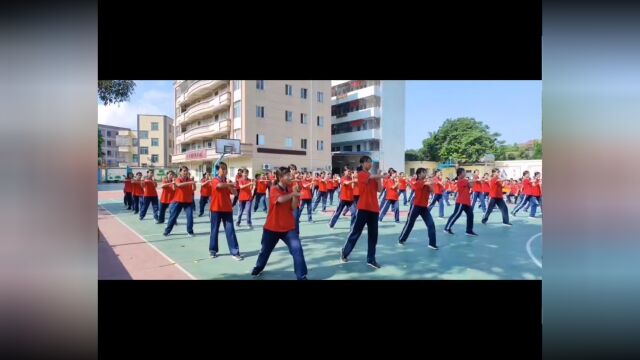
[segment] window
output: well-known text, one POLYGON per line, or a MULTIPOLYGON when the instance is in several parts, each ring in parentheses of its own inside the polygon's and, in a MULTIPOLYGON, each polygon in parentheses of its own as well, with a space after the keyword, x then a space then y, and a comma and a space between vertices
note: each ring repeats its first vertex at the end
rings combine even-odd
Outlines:
POLYGON ((307 149, 307 139, 301 139, 301 148, 303 149, 307 149))
POLYGON ((133 146, 138 146, 138 139, 136 138, 131 139, 133 140, 133 146))
POLYGON ((112 146, 111 143, 112 143, 109 139, 107 142, 107 146, 112 146))
POLYGON ((357 145, 356 146, 356 151, 361 151, 361 145, 359 144, 357 145))
POLYGON ((159 146, 159 139, 157 138, 152 138, 151 141, 151 146, 157 146, 155 147, 159 146))
POLYGON ((324 95, 323 97, 323 92, 317 92, 317 101, 321 103, 323 103, 324 95))
POLYGON ((264 145, 265 143, 265 139, 264 135, 258 134, 256 134, 256 141, 257 145, 264 145))
POLYGON ((323 127, 324 123, 324 118, 321 116, 317 116, 317 126, 319 127, 323 127))
POLYGON ((212 141, 208 141, 207 144, 207 148, 212 148, 212 141))
POLYGON ((323 151, 324 147, 324 143, 323 140, 317 140, 317 150, 322 151, 323 151))
POLYGON ((349 146, 343 146, 343 151, 353 151, 353 146, 351 145, 347 145, 349 146))
POLYGON ((285 121, 288 122, 292 122, 292 117, 293 113, 290 111, 285 111, 285 121))
POLYGON ((306 99, 307 97, 307 89, 305 88, 301 88, 301 97, 302 99, 306 99))
POLYGON ((151 156, 151 162, 153 163, 157 163, 159 160, 159 155, 155 155, 155 154, 151 156))
POLYGON ((264 90, 264 80, 256 80, 256 89, 260 90, 264 90))
POLYGON ((214 120, 217 121, 219 120, 219 114, 217 114, 216 116, 215 114, 214 120))
POLYGON ((109 149, 107 152, 107 156, 111 156, 112 154, 112 153, 109 149))
POLYGON ((336 147, 332 147, 331 150, 333 152, 335 152, 340 151, 340 147, 338 146, 334 146, 336 147))
POLYGON ((293 146, 293 141, 291 137, 287 137, 286 139, 285 137, 285 147, 290 148, 294 147, 293 146))
POLYGON ((111 131, 107 131, 107 137, 111 137, 111 131))
POLYGON ((159 122, 152 122, 151 125, 151 130, 154 131, 155 131, 159 130, 158 123, 159 122))
POLYGON ((148 155, 148 147, 140 147, 140 154, 143 155, 148 155))
POLYGON ((307 124, 308 122, 308 118, 307 114, 301 113, 300 119, 300 123, 303 124, 307 124))
POLYGON ((233 80, 233 89, 236 90, 240 90, 241 86, 241 80, 233 80))
POLYGON ((292 85, 286 84, 285 85, 285 94, 288 96, 292 96, 292 85))
POLYGON ((148 139, 148 131, 139 131, 139 138, 142 139, 148 139))
POLYGON ((259 118, 264 118, 264 106, 256 106, 256 117, 259 118))
POLYGON ((234 118, 238 118, 241 117, 241 100, 234 102, 233 115, 234 118))
POLYGON ((138 154, 133 154, 132 157, 132 162, 137 163, 139 161, 138 156, 138 154))

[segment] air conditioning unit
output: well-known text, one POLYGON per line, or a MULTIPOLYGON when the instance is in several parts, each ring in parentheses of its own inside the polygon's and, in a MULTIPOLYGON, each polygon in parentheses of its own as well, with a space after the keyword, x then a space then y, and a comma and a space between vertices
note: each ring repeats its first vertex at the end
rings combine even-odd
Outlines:
POLYGON ((272 166, 269 164, 263 164, 262 170, 270 170, 272 166))

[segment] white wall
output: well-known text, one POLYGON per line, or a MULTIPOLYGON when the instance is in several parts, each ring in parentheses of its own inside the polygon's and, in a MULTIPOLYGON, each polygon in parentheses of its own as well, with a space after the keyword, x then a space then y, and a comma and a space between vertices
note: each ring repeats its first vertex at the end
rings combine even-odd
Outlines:
POLYGON ((522 173, 528 170, 532 178, 535 172, 542 172, 542 160, 511 160, 509 161, 496 161, 495 164, 496 168, 500 169, 502 176, 509 178, 514 178, 514 179, 522 177, 522 173))
POLYGON ((404 169, 405 137, 405 81, 391 81, 383 80, 381 83, 381 112, 380 110, 381 121, 380 136, 381 134, 380 155, 380 165, 384 171, 392 166, 395 169, 404 169))

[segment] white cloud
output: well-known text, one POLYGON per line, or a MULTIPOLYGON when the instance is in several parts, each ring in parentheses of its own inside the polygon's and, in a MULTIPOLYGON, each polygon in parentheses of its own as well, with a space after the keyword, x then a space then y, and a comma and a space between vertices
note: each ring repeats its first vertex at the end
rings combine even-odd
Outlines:
POLYGON ((133 130, 137 130, 137 114, 151 114, 166 115, 172 118, 175 116, 171 112, 173 105, 172 93, 155 90, 150 90, 143 93, 138 99, 133 101, 105 106, 102 104, 98 104, 98 123, 129 128, 133 130))

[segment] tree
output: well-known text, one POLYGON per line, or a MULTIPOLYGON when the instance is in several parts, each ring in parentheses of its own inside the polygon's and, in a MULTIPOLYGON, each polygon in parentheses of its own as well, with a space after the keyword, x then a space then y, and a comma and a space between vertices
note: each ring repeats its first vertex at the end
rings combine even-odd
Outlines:
POLYGON ((405 152, 405 161, 424 161, 424 158, 420 152, 416 150, 410 149, 405 152))
POLYGON ((98 133, 98 159, 102 159, 104 155, 104 154, 102 151, 102 146, 104 142, 104 140, 99 130, 98 133))
POLYGON ((105 105, 113 104, 128 101, 133 94, 136 86, 135 81, 129 80, 98 80, 98 99, 105 105))
POLYGON ((439 139, 437 133, 429 132, 429 138, 423 140, 423 147, 420 149, 418 151, 423 159, 430 161, 440 161, 440 149, 441 147, 439 143, 439 139))
POLYGON ((477 162, 483 156, 488 153, 495 153, 497 149, 497 138, 501 135, 498 133, 489 133, 489 126, 472 118, 463 117, 465 118, 447 119, 435 133, 430 133, 428 138, 423 141, 423 148, 419 151, 427 160, 436 161, 453 160, 458 162, 467 163, 477 162))
POLYGON ((534 143, 534 148, 533 159, 542 159, 542 143, 539 141, 535 140, 534 143))

